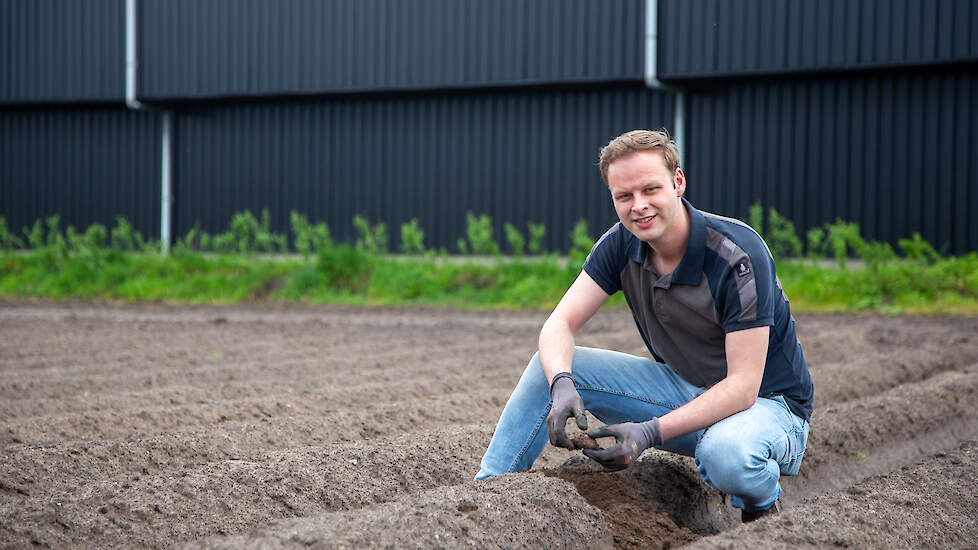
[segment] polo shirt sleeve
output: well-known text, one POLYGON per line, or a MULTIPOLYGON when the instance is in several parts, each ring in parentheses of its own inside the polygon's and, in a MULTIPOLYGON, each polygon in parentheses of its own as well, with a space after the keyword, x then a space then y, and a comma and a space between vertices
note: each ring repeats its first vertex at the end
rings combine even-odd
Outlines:
POLYGON ((621 273, 627 263, 626 245, 621 224, 619 222, 605 233, 596 243, 587 257, 583 265, 583 269, 609 296, 622 289, 621 273))
POLYGON ((751 242, 744 243, 747 249, 738 249, 738 254, 731 258, 722 286, 722 294, 721 323, 725 333, 765 326, 774 326, 775 289, 779 287, 776 278, 773 260, 767 251, 766 245, 755 235, 751 242))

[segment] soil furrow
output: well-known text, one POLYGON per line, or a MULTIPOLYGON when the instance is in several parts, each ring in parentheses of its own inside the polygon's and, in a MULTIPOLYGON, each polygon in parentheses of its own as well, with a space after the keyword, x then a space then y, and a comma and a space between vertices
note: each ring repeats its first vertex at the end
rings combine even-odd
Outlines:
MULTIPOLYGON (((282 451, 294 448, 379 440, 378 445, 384 445, 384 439, 407 433, 423 436, 427 433, 440 433, 447 426, 469 425, 492 426, 486 419, 499 408, 499 400, 506 397, 502 395, 477 397, 455 394, 412 406, 396 405, 381 406, 359 413, 331 413, 300 418, 272 418, 257 422, 246 420, 214 424, 189 430, 184 428, 144 437, 124 433, 113 439, 106 438, 86 441, 72 441, 69 433, 57 443, 44 444, 10 445, 5 448, 0 466, 0 481, 22 489, 24 495, 29 496, 43 489, 56 489, 74 493, 81 486, 120 475, 139 474, 148 475, 171 474, 210 462, 234 459, 257 461, 269 451, 282 451)), ((58 434, 50 434, 51 441, 59 441, 58 434)))
POLYGON ((139 541, 141 545, 158 548, 202 535, 239 533, 272 520, 356 508, 437 487, 457 485, 471 479, 478 466, 471 458, 481 453, 490 436, 481 425, 430 433, 397 436, 384 442, 361 442, 267 452, 255 460, 229 460, 190 467, 176 475, 134 475, 91 484, 71 493, 55 491, 41 493, 18 502, 4 503, 0 509, 11 543, 26 545, 36 540, 53 547, 117 547, 125 541, 139 541))
POLYGON ((864 315, 847 315, 821 316, 807 315, 798 317, 797 330, 809 363, 814 371, 826 364, 844 364, 861 359, 871 359, 877 354, 897 351, 922 349, 939 350, 950 347, 969 349, 972 354, 978 352, 978 317, 920 317, 886 318, 864 315))
POLYGON ((522 547, 609 550, 615 547, 603 517, 580 497, 571 485, 560 480, 535 474, 505 476, 482 482, 471 482, 458 486, 427 491, 386 504, 304 518, 277 521, 244 535, 225 537, 211 537, 185 545, 186 549, 295 549, 311 547, 345 549, 380 548, 462 548, 509 549, 522 547))
POLYGON ((902 350, 867 358, 861 358, 848 363, 824 365, 811 371, 815 389, 816 408, 868 398, 904 384, 919 382, 945 372, 958 370, 965 365, 974 364, 978 359, 978 353, 963 353, 952 351, 945 353, 940 350, 902 350), (844 379, 847 383, 838 383, 844 379))
POLYGON ((806 499, 780 514, 703 539, 687 547, 691 550, 721 549, 730 550, 755 550, 759 548, 804 548, 819 549, 831 547, 892 549, 911 548, 973 549, 978 538, 978 524, 974 514, 978 507, 978 446, 972 441, 949 453, 940 453, 925 460, 890 473, 874 476, 849 486, 846 490, 806 499))
MULTIPOLYGON (((26 401, 19 406, 1 407, 9 420, 0 423, 0 447, 8 443, 38 441, 27 432, 37 429, 34 435, 39 436, 46 432, 62 433, 77 429, 75 439, 112 438, 114 434, 144 433, 146 429, 172 429, 178 427, 266 417, 319 415, 331 412, 353 412, 377 405, 399 404, 412 405, 458 393, 461 388, 476 395, 503 392, 507 395, 518 378, 517 372, 504 377, 501 372, 493 377, 472 379, 468 374, 457 372, 436 379, 424 378, 417 380, 378 376, 379 381, 351 386, 317 388, 314 384, 267 393, 262 387, 250 388, 252 394, 228 399, 221 399, 222 389, 206 390, 143 392, 122 395, 125 399, 117 401, 108 396, 81 398, 72 405, 62 406, 55 400, 42 400, 32 414, 26 401)), ((501 409, 504 400, 495 400, 501 409)))
POLYGON ((512 350, 521 348, 508 341, 488 341, 484 339, 445 346, 426 340, 410 346, 385 347, 382 351, 336 349, 327 342, 290 353, 229 351, 221 349, 200 349, 198 354, 179 353, 176 357, 145 361, 143 366, 138 366, 128 357, 74 357, 73 362, 86 361, 100 365, 96 372, 70 366, 31 372, 0 366, 0 398, 16 400, 27 391, 37 398, 71 395, 94 389, 109 391, 125 391, 133 388, 162 387, 176 383, 213 384, 236 380, 286 379, 290 377, 317 377, 327 381, 377 375, 378 370, 387 374, 403 373, 403 364, 420 365, 410 370, 424 375, 426 369, 443 369, 445 365, 457 362, 460 356, 471 354, 475 362, 490 367, 499 364, 498 349, 506 348, 517 362, 525 364, 532 352, 531 346, 517 358, 512 350), (161 372, 155 365, 180 365, 181 368, 161 372), (324 347, 330 350, 328 356, 316 356, 324 347), (56 386, 44 381, 55 378, 60 381, 56 386), (356 357, 356 363, 351 365, 347 357, 356 357), (487 357, 496 357, 496 361, 489 363, 487 357))
MULTIPOLYGON (((350 407, 359 408, 363 402, 358 398, 372 396, 391 388, 408 397, 426 396, 466 388, 477 391, 490 387, 515 386, 525 366, 520 357, 508 361, 495 355, 493 361, 486 352, 478 360, 468 361, 462 369, 457 358, 426 358, 408 369, 395 362, 362 364, 352 373, 348 365, 343 371, 336 367, 320 367, 304 369, 277 368, 264 370, 259 374, 251 377, 247 371, 239 372, 232 367, 222 367, 222 377, 218 379, 191 372, 180 376, 178 383, 173 375, 166 382, 150 374, 144 382, 138 378, 109 388, 96 385, 54 389, 44 392, 42 396, 0 401, 0 417, 15 418, 43 415, 90 412, 125 411, 137 403, 140 408, 179 406, 248 400, 258 396, 278 395, 285 400, 309 399, 351 403, 350 407)), ((23 390, 18 388, 18 395, 24 395, 23 390)))
POLYGON ((885 472, 938 451, 946 451, 962 440, 978 438, 978 365, 974 365, 960 372, 946 372, 919 383, 902 385, 882 394, 858 401, 817 409, 813 417, 807 452, 798 478, 785 478, 783 485, 790 490, 787 497, 792 500, 791 491, 797 491, 799 496, 811 496, 832 489, 839 489, 864 476, 885 472))
POLYGON ((369 308, 334 306, 304 306, 293 304, 272 303, 223 307, 203 306, 129 305, 113 306, 84 304, 0 302, 0 326, 9 322, 17 325, 34 322, 48 326, 65 322, 75 324, 88 322, 100 326, 115 324, 126 326, 159 323, 171 323, 179 325, 232 325, 241 326, 269 324, 331 329, 366 328, 370 329, 427 330, 434 328, 459 328, 470 332, 476 329, 521 331, 538 329, 547 316, 545 312, 521 312, 498 310, 463 310, 420 308, 369 308))

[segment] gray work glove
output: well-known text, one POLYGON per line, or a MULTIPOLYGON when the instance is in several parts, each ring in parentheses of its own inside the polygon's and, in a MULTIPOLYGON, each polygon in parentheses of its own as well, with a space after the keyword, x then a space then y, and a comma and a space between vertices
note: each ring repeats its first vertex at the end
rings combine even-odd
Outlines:
POLYGON ((565 432, 566 420, 573 415, 580 430, 587 430, 587 422, 584 412, 584 405, 571 376, 567 371, 556 374, 552 382, 550 391, 553 404, 547 419, 547 427, 551 445, 572 450, 576 449, 573 442, 567 436, 565 432))
POLYGON ((662 438, 658 418, 654 418, 648 421, 640 423, 625 423, 603 426, 587 432, 589 436, 593 438, 609 437, 614 436, 617 444, 611 448, 594 450, 586 449, 582 451, 585 455, 601 464, 608 471, 615 471, 622 470, 637 459, 640 454, 650 447, 662 445, 662 438))

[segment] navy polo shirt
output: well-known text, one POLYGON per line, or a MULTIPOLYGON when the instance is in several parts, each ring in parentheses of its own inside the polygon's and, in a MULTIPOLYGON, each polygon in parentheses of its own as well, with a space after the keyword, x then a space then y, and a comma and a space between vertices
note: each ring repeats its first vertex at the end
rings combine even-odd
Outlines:
POLYGON ((683 204, 690 216, 690 237, 683 257, 673 273, 662 275, 656 273, 647 254, 647 245, 632 234, 619 221, 600 238, 585 261, 583 269, 609 295, 622 290, 645 343, 654 358, 668 365, 687 381, 699 387, 709 387, 726 377, 725 335, 730 332, 764 326, 770 327, 767 357, 759 394, 763 397, 782 396, 795 415, 808 420, 812 414, 813 387, 806 361, 797 337, 787 298, 776 275, 774 261, 765 243, 755 231, 742 222, 697 210, 683 198, 683 204))

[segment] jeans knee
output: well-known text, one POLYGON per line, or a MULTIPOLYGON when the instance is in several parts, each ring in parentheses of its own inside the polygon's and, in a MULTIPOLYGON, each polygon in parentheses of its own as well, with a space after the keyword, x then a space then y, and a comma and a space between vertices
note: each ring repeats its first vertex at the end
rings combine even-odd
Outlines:
POLYGON ((763 474, 768 462, 756 452, 755 445, 741 437, 726 437, 718 433, 711 434, 709 429, 696 447, 695 458, 698 472, 704 480, 723 492, 738 495, 756 484, 755 476, 763 474))

